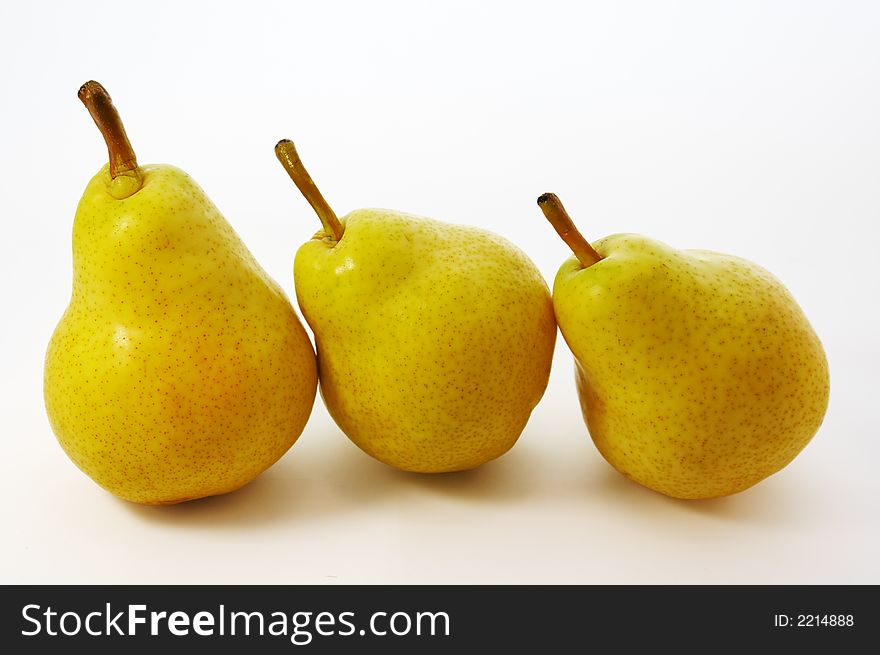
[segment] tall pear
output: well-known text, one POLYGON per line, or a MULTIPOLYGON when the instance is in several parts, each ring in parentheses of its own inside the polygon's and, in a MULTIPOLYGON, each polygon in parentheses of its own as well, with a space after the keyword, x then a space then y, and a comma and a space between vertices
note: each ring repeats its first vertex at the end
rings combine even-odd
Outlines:
POLYGON ((285 294, 265 272, 200 187, 185 172, 168 165, 139 165, 108 93, 96 82, 87 82, 78 92, 106 140, 110 161, 89 181, 76 212, 73 230, 74 279, 71 300, 49 343, 45 366, 44 393, 49 420, 60 443, 75 464, 107 490, 124 499, 144 504, 168 504, 228 492, 244 485, 280 458, 300 435, 313 406, 317 381, 314 351, 285 294))
POLYGON ((619 472, 641 484, 669 496, 694 499, 729 495, 746 489, 786 466, 806 446, 821 425, 829 397, 829 371, 821 342, 791 294, 774 276, 754 263, 732 256, 701 250, 678 250, 642 236, 620 233, 591 244, 581 236, 556 196, 546 193, 537 200, 544 213, 576 255, 562 264, 554 282, 553 301, 559 327, 575 358, 577 384, 584 417, 597 449, 619 472))
POLYGON ((474 468, 504 453, 516 442, 547 385, 557 329, 548 287, 536 267, 522 251, 495 234, 383 209, 359 209, 339 220, 306 172, 291 142, 284 140, 275 147, 277 156, 325 226, 297 251, 294 267, 296 293, 302 312, 314 333, 318 354, 320 386, 327 408, 342 430, 365 452, 394 467, 415 472, 443 472, 474 468))

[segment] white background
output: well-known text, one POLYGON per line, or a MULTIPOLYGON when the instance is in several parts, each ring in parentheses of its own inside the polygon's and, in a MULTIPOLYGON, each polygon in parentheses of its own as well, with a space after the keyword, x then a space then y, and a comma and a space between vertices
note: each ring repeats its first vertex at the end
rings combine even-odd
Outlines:
POLYGON ((877 255, 880 214, 880 6, 870 2, 814 2, 432 3, 184 3, 151 1, 102 3, 1 3, 0 24, 3 100, 0 106, 0 262, 3 286, 0 487, 0 582, 59 583, 631 582, 880 583, 880 496, 877 371, 880 366, 877 255), (319 398, 302 438, 276 466, 237 494, 172 507, 152 508, 127 504, 102 491, 72 465, 52 436, 42 404, 42 366, 46 343, 68 300, 71 278, 70 226, 81 189, 106 159, 104 144, 75 93, 89 77, 104 82, 120 109, 141 163, 174 163, 195 176, 264 266, 292 297, 293 252, 319 225, 271 152, 277 139, 290 136, 338 213, 364 206, 389 207, 494 230, 526 248, 549 281, 568 252, 534 205, 541 191, 557 191, 588 237, 633 230, 675 245, 728 251, 763 264, 789 285, 825 343, 832 371, 832 396, 826 422, 812 444, 786 470, 739 496, 704 502, 673 501, 625 481, 600 458, 579 415, 569 351, 560 338, 549 389, 515 449, 474 472, 431 477, 399 473, 360 453, 331 422, 319 398))

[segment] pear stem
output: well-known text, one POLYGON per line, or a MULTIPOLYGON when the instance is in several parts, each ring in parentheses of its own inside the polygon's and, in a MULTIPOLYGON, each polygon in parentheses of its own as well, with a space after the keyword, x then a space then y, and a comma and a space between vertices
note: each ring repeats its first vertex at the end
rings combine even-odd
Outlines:
POLYGON ((296 150, 294 143, 287 139, 283 139, 275 145, 275 152, 278 159, 290 177, 302 194, 310 204, 322 222, 325 233, 337 242, 343 237, 343 226, 332 209, 323 196, 303 164, 296 150))
POLYGON ((556 195, 552 193, 544 193, 538 198, 537 202, 543 213, 562 239, 571 249, 579 261, 586 267, 593 265, 602 259, 601 255, 597 252, 578 230, 573 221, 556 195))
POLYGON ((78 94, 79 99, 83 102, 101 133, 107 145, 109 158, 109 171, 112 178, 116 178, 121 175, 133 177, 138 181, 138 189, 142 181, 142 175, 138 166, 136 156, 127 136, 123 123, 115 107, 109 94, 101 84, 95 81, 88 81, 80 87, 78 94))

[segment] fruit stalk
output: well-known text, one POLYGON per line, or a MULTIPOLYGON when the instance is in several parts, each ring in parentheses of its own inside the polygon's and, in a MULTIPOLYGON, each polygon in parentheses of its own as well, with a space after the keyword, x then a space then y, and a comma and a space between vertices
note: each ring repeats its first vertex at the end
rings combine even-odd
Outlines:
POLYGON ((86 107, 105 140, 108 150, 110 176, 114 179, 120 176, 135 178, 138 190, 142 183, 142 176, 138 166, 136 156, 128 138, 122 121, 115 107, 109 94, 101 84, 95 81, 88 81, 79 88, 78 97, 86 107))
POLYGON ((310 204, 322 222, 326 235, 338 242, 343 236, 343 226, 315 184, 302 162, 292 141, 284 138, 275 145, 275 152, 278 159, 300 191, 310 204))
POLYGON ((543 213, 562 239, 570 248, 584 267, 589 267, 602 259, 601 255, 597 252, 578 230, 573 221, 556 195, 552 193, 544 193, 538 198, 537 202, 543 213))

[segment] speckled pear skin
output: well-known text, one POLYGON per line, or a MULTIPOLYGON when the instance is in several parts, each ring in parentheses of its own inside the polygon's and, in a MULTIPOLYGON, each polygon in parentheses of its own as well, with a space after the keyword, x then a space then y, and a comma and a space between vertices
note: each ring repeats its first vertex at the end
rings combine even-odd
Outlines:
POLYGON ((107 490, 124 499, 144 504, 168 504, 229 492, 246 484, 282 456, 302 432, 313 405, 317 383, 316 358, 306 333, 281 289, 261 268, 222 215, 193 180, 177 167, 143 166, 144 188, 121 201, 109 195, 110 177, 106 166, 90 181, 77 209, 73 231, 74 282, 71 301, 51 340, 45 363, 44 391, 49 420, 60 443, 75 464, 107 490))
POLYGON ((624 475, 660 493, 683 499, 711 498, 740 492, 785 467, 806 446, 821 425, 829 398, 829 372, 822 345, 799 306, 782 284, 766 270, 746 260, 713 252, 693 250, 679 251, 636 234, 613 235, 593 244, 603 260, 585 269, 573 256, 563 264, 554 282, 554 306, 560 328, 576 359, 576 375, 582 410, 593 440, 604 458, 624 475))
POLYGON ((474 468, 505 453, 516 442, 547 385, 557 331, 547 283, 527 256, 503 238, 488 232, 385 210, 368 209, 354 211, 342 220, 346 231, 337 245, 320 232, 297 251, 294 268, 297 297, 304 316, 314 332, 317 345, 321 393, 332 417, 356 445, 377 459, 399 469, 418 472, 446 472, 474 468))

